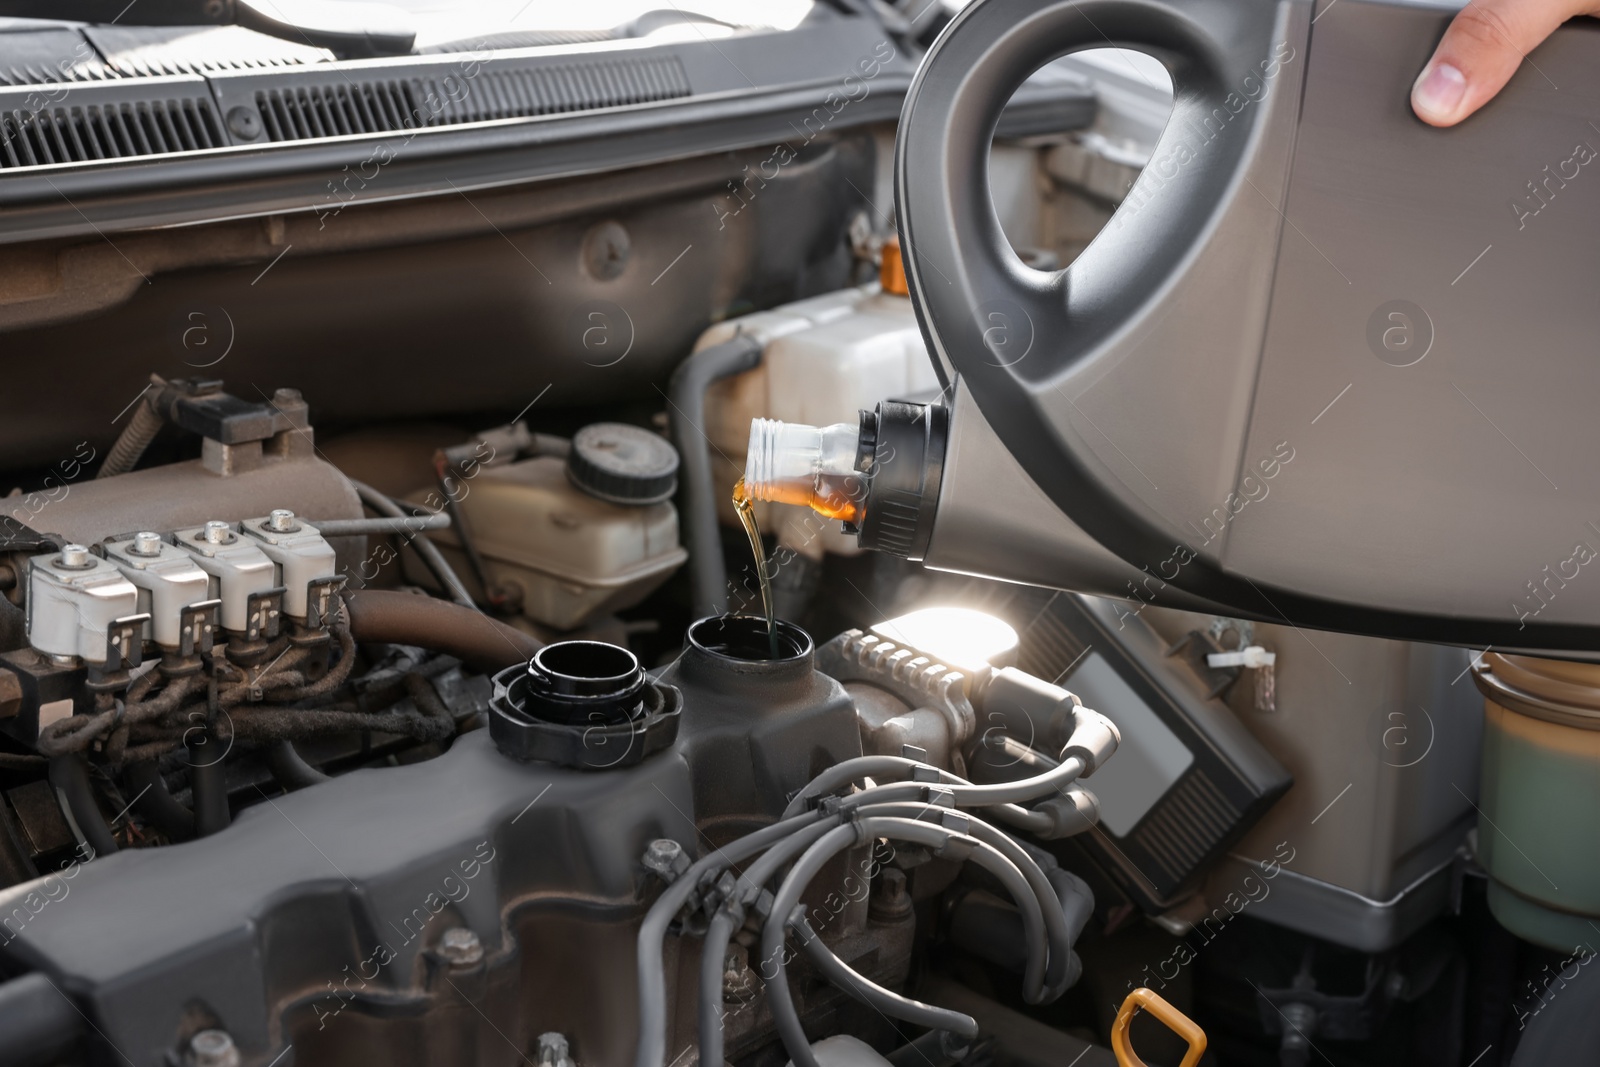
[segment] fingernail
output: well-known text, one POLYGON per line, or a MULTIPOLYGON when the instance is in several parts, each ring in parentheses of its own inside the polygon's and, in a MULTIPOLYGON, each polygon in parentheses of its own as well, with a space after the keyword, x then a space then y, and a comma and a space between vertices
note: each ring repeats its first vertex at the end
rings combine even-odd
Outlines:
POLYGON ((1427 66, 1414 85, 1411 97, 1415 109, 1435 119, 1446 120, 1451 118, 1464 97, 1466 86, 1466 78, 1456 67, 1442 61, 1434 61, 1427 66))

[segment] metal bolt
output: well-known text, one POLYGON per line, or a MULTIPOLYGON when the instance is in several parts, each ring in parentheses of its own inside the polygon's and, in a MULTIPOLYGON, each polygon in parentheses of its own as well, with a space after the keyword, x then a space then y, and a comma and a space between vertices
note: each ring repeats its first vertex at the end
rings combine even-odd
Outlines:
POLYGON ((240 1055, 230 1035, 225 1031, 218 1029, 208 1029, 199 1032, 192 1037, 189 1044, 189 1060, 193 1067, 237 1067, 240 1063, 240 1055))
POLYGON ((81 569, 91 565, 91 559, 89 550, 86 546, 79 544, 68 544, 63 546, 57 561, 60 566, 68 568, 81 569))
POLYGON ((542 1067, 574 1067, 570 1054, 568 1041, 563 1034, 556 1032, 548 1032, 538 1036, 536 1043, 536 1062, 542 1067))
POLYGON ((270 512, 266 525, 268 529, 278 532, 291 532, 297 528, 294 512, 286 509, 275 509, 270 512))
POLYGON ((302 394, 300 390, 293 388, 281 387, 275 390, 273 400, 275 404, 292 404, 299 403, 302 399, 302 394))
POLYGON ((652 840, 649 844, 642 860, 643 866, 652 871, 668 882, 672 881, 688 863, 682 847, 676 840, 663 838, 652 840))
POLYGON ((453 966, 462 967, 474 965, 482 960, 484 954, 481 942, 475 932, 470 929, 456 926, 445 931, 441 938, 438 948, 438 953, 453 966))
POLYGON ((200 536, 201 539, 210 544, 224 544, 231 543, 236 538, 230 523, 214 520, 206 522, 200 536))
POLYGON ((130 554, 145 557, 154 557, 160 555, 161 547, 161 538, 159 534, 149 531, 142 531, 135 534, 127 550, 130 554))

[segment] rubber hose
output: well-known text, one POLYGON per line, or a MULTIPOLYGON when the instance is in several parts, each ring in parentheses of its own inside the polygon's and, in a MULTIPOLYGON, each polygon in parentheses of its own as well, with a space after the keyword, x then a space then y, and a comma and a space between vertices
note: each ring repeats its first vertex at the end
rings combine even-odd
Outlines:
POLYGON ((159 390, 167 383, 152 373, 150 383, 135 405, 131 419, 121 432, 95 475, 96 480, 123 474, 133 469, 165 424, 165 420, 155 409, 154 398, 150 393, 151 387, 159 390))
POLYGON ((778 822, 746 835, 698 860, 667 886, 646 914, 637 941, 637 964, 639 1032, 634 1062, 636 1067, 663 1067, 666 1048, 666 993, 663 969, 663 939, 673 918, 694 893, 705 875, 722 867, 736 865, 764 850, 773 843, 818 820, 820 813, 809 812, 792 819, 778 822))
POLYGON ((295 791, 330 780, 330 776, 315 768, 300 756, 292 741, 286 739, 273 742, 264 749, 265 761, 275 780, 287 791, 295 791))
MULTIPOLYGON (((699 1023, 700 1053, 707 1063, 720 1063, 724 1045, 722 1026, 723 993, 720 964, 724 958, 736 925, 731 911, 725 906, 714 915, 703 940, 700 979, 699 1023), (712 962, 718 964, 713 982, 712 962)), ((740 886, 760 889, 775 875, 780 867, 838 824, 840 818, 832 816, 802 827, 774 845, 749 865, 739 879, 740 886)))
POLYGON ((213 755, 220 746, 214 734, 208 727, 187 738, 196 835, 200 837, 212 835, 226 828, 231 821, 226 782, 226 752, 221 756, 213 755))
MULTIPOLYGON (((980 849, 972 858, 980 868, 988 871, 1016 903, 1023 930, 1020 942, 1024 947, 1024 999, 1033 1004, 1045 1003, 1058 997, 1079 975, 1071 969, 1072 954, 1066 918, 1058 902, 1057 892, 1037 862, 1010 837, 978 819, 969 820, 966 835, 979 843, 980 849)), ((857 819, 889 819, 899 823, 909 820, 925 822, 930 810, 926 804, 883 805, 864 806, 855 813, 857 819)), ((922 1021, 918 1025, 955 1030, 954 1025, 937 1021, 922 1021)), ((821 952, 832 952, 822 945, 821 952)))
POLYGON ((880 986, 865 977, 838 958, 804 920, 789 925, 800 937, 803 950, 825 978, 842 991, 886 1016, 915 1025, 953 1033, 970 1040, 978 1037, 979 1025, 971 1016, 914 1000, 880 986))
MULTIPOLYGON (((1048 1003, 1060 997, 1079 977, 1072 948, 1089 915, 1082 914, 1075 897, 1070 912, 1064 889, 1051 877, 1057 873, 1078 881, 1054 864, 1054 859, 1044 852, 1053 867, 1047 872, 1032 852, 1008 835, 980 820, 971 819, 966 833, 995 849, 1015 866, 1026 880, 1040 907, 1048 944, 1047 969, 1039 1003, 1048 1003)), ((915 819, 925 817, 929 810, 926 804, 881 804, 862 807, 858 814, 863 817, 880 815, 915 819)))
MULTIPOLYGON (((829 793, 864 778, 908 779, 917 768, 927 768, 937 771, 941 786, 972 786, 967 780, 948 771, 901 756, 863 756, 844 761, 825 770, 804 787, 788 804, 784 813, 785 818, 803 809, 812 798, 829 793)), ((1055 823, 1049 816, 1010 804, 982 805, 998 819, 1014 827, 1031 833, 1044 834, 1053 829, 1055 823)))
POLYGON ((95 800, 86 764, 81 756, 75 753, 67 753, 51 758, 48 775, 51 785, 55 788, 83 839, 94 851, 95 856, 109 855, 118 851, 113 835, 95 800))
POLYGON ((133 804, 140 814, 175 842, 188 841, 196 836, 194 814, 170 794, 154 760, 146 760, 130 764, 123 773, 127 782, 138 794, 133 804))
POLYGON ((723 1063, 724 1039, 722 1019, 724 962, 728 945, 735 928, 735 916, 726 908, 721 908, 711 919, 703 941, 699 977, 699 1058, 707 1064, 723 1063))
POLYGON ((727 607, 727 579, 718 520, 716 488, 713 483, 710 439, 705 431, 705 398, 708 388, 716 381, 759 366, 763 344, 752 336, 742 334, 692 354, 678 365, 669 382, 670 433, 680 458, 682 515, 688 551, 688 567, 695 618, 724 614, 727 607))
POLYGON ((0 1062, 10 1067, 42 1067, 77 1059, 69 1054, 86 1033, 86 1020, 69 998, 44 973, 32 973, 0 983, 0 1062))
MULTIPOLYGON (((762 976, 767 989, 769 1010, 795 1067, 819 1067, 802 1026, 789 989, 783 957, 784 935, 802 893, 817 873, 833 856, 859 842, 881 837, 941 848, 956 842, 970 849, 970 858, 1004 882, 1023 914, 1030 945, 1041 946, 1045 939, 1043 917, 1038 901, 1020 871, 997 850, 972 837, 929 823, 893 817, 866 817, 825 834, 803 854, 785 878, 773 901, 771 913, 762 931, 762 976)), ((1030 959, 1025 984, 1041 985, 1045 968, 1044 952, 1035 950, 1030 959)))
MULTIPOLYGON (((409 538, 406 542, 414 550, 451 598, 460 605, 477 610, 477 606, 454 571, 430 539, 422 536, 409 538)), ((374 510, 392 518, 411 518, 392 498, 365 484, 351 479, 350 485, 355 488, 363 503, 374 510)))
POLYGON ((431 597, 390 590, 361 590, 344 594, 353 638, 358 641, 416 646, 453 656, 477 672, 490 673, 527 661, 544 645, 536 639, 472 608, 431 597))

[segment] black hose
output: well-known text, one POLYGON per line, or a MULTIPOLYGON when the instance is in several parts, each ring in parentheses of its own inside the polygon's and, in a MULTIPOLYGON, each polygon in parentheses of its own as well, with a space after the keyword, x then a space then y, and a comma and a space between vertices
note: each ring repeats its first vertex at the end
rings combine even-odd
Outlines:
POLYGON ((330 780, 330 776, 315 768, 300 756, 292 741, 285 739, 269 744, 264 751, 265 761, 275 780, 287 791, 300 790, 330 780))
MULTIPOLYGON (((476 610, 476 604, 456 574, 431 540, 424 536, 408 538, 406 542, 418 555, 454 602, 476 610)), ((391 498, 365 483, 351 480, 352 485, 365 505, 385 516, 402 519, 411 517, 391 498)))
POLYGON ((194 814, 170 794, 154 760, 146 760, 130 764, 124 772, 124 777, 137 794, 133 804, 141 815, 175 842, 191 840, 196 836, 194 814))
POLYGON ((221 746, 211 729, 195 730, 187 738, 191 785, 192 789, 196 834, 201 837, 212 835, 226 828, 231 822, 226 783, 225 756, 216 754, 221 746))
POLYGON ((32 973, 0 983, 0 1062, 10 1067, 42 1067, 77 1059, 69 1054, 86 1033, 87 1021, 68 997, 42 973, 32 973))
POLYGON ((752 336, 741 334, 688 356, 676 369, 669 383, 670 431, 681 462, 682 508, 692 599, 695 618, 723 614, 727 607, 726 574, 717 514, 717 497, 712 475, 711 444, 704 427, 705 393, 713 382, 760 365, 762 344, 752 336))
POLYGON ((96 856, 109 855, 118 851, 113 835, 96 802, 86 763, 77 753, 66 753, 52 758, 49 767, 49 781, 56 791, 65 813, 76 826, 82 840, 88 844, 96 856))

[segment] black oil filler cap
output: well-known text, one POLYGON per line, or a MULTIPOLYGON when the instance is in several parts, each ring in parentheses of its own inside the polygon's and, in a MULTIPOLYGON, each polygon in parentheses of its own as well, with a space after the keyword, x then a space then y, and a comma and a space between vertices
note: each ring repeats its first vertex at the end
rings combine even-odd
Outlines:
POLYGON ((586 770, 601 770, 632 766, 674 744, 683 700, 677 688, 651 680, 630 651, 604 642, 574 640, 544 646, 527 663, 514 665, 495 675, 489 713, 490 734, 499 751, 519 761, 540 761, 586 770))
POLYGON ((583 427, 573 438, 567 462, 567 477, 577 488, 594 497, 614 504, 637 506, 659 503, 673 497, 677 487, 678 453, 668 441, 648 430, 625 423, 603 422, 583 427))

